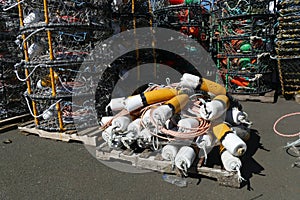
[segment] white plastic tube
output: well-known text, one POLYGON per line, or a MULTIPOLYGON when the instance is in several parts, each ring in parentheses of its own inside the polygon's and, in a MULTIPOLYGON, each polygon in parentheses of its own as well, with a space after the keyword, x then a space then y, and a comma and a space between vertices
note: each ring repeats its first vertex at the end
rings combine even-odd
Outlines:
POLYGON ((225 150, 221 155, 221 159, 224 167, 226 171, 234 172, 238 170, 242 165, 241 160, 237 157, 233 156, 229 151, 225 150))
POLYGON ((113 116, 105 116, 101 118, 100 125, 102 126, 108 122, 113 119, 113 116))
POLYGON ((145 126, 146 126, 150 125, 151 121, 150 115, 151 109, 150 109, 146 111, 142 117, 142 121, 145 126))
POLYGON ((112 120, 112 126, 114 127, 115 131, 119 133, 119 134, 125 131, 126 131, 128 126, 131 121, 130 117, 125 116, 122 116, 118 117, 112 120))
POLYGON ((179 132, 188 132, 192 130, 190 129, 197 128, 199 125, 199 121, 197 119, 193 118, 186 118, 179 120, 178 125, 179 128, 178 129, 179 132))
POLYGON ((128 125, 127 130, 129 132, 139 133, 142 129, 141 122, 141 118, 137 118, 128 125))
POLYGON ((144 106, 144 105, 140 96, 141 95, 133 95, 135 96, 131 96, 126 99, 124 103, 125 104, 124 108, 129 112, 131 112, 135 110, 144 106))
POLYGON ((213 120, 218 118, 224 114, 226 110, 226 106, 222 101, 218 100, 213 100, 210 102, 208 102, 204 105, 202 105, 199 112, 201 117, 207 120, 213 120))
POLYGON ((154 120, 157 124, 161 124, 161 125, 165 124, 167 120, 171 118, 173 114, 173 112, 169 105, 163 105, 158 107, 153 110, 152 116, 154 120))
POLYGON ((222 144, 228 152, 235 156, 241 156, 246 152, 247 148, 247 146, 243 140, 235 134, 233 133, 228 133, 221 142, 222 144))
POLYGON ((111 109, 113 111, 118 111, 124 109, 125 105, 125 97, 120 97, 122 98, 117 98, 111 99, 110 103, 108 105, 111 109))
POLYGON ((176 156, 178 152, 178 147, 175 146, 175 145, 167 144, 169 145, 165 145, 162 149, 162 154, 161 154, 163 159, 166 160, 170 161, 174 161, 176 156))
POLYGON ((185 146, 181 147, 175 158, 175 164, 178 169, 185 171, 189 168, 190 168, 196 156, 195 152, 194 152, 193 148, 192 148, 188 146, 185 146))

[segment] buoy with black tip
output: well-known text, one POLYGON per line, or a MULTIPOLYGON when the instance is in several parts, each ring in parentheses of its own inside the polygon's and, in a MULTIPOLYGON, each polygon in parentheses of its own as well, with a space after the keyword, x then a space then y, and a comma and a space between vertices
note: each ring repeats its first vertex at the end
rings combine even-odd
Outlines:
POLYGON ((125 104, 124 108, 129 112, 131 112, 138 109, 148 105, 154 104, 160 102, 166 101, 172 98, 178 94, 178 91, 175 89, 166 88, 162 88, 162 89, 155 90, 146 92, 126 98, 124 104, 125 104))
POLYGON ((222 116, 230 106, 229 98, 225 95, 217 95, 212 101, 202 104, 199 111, 201 117, 207 120, 214 120, 222 116))
POLYGON ((230 127, 226 124, 224 123, 220 123, 222 124, 215 125, 213 128, 213 132, 216 137, 221 143, 224 147, 228 151, 235 156, 241 156, 246 152, 247 148, 247 146, 245 142, 239 137, 235 134, 233 132, 230 127))

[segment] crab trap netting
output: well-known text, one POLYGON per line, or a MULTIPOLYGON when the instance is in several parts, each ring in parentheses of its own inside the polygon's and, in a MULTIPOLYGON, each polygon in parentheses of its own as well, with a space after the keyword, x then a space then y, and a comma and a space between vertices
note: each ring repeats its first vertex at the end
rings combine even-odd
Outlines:
POLYGON ((18 50, 17 45, 15 42, 16 36, 19 29, 18 17, 18 13, 14 1, 0 1, 0 119, 7 118, 23 114, 27 112, 27 108, 24 103, 25 103, 22 97, 22 92, 26 89, 26 85, 17 81, 14 71, 14 64, 20 61, 20 54, 18 50))
POLYGON ((282 93, 285 94, 289 95, 290 94, 296 94, 294 93, 300 90, 300 64, 299 66, 300 58, 298 57, 289 57, 287 58, 278 58, 278 60, 279 76, 281 85, 282 93))
POLYGON ((112 2, 112 27, 114 30, 114 34, 116 34, 120 32, 132 29, 146 27, 151 27, 153 21, 152 10, 150 5, 150 1, 148 0, 121 1, 117 0, 112 2))
POLYGON ((217 16, 219 19, 224 18, 229 18, 238 16, 249 15, 273 14, 276 12, 276 1, 274 0, 223 0, 219 0, 214 2, 214 12, 217 16))
POLYGON ((237 1, 216 1, 213 8, 213 16, 217 22, 214 28, 216 40, 213 46, 216 50, 216 54, 215 59, 224 84, 231 93, 240 94, 263 94, 275 89, 274 84, 276 81, 275 72, 276 62, 271 59, 275 52, 275 42, 274 44, 276 19, 275 16, 276 6, 275 1, 248 1, 241 0, 237 1))
POLYGON ((61 131, 76 130, 79 128, 83 128, 92 126, 96 125, 93 119, 96 116, 93 116, 94 111, 91 102, 83 102, 76 104, 73 103, 71 98, 40 98, 32 97, 26 94, 25 93, 25 98, 29 109, 31 114, 38 120, 38 124, 36 124, 36 128, 48 131, 56 131, 54 132, 61 131), (74 126, 74 120, 85 121, 79 126, 74 126), (31 102, 35 102, 35 108, 32 108, 31 102), (58 110, 57 108, 61 108, 58 110))
POLYGON ((279 12, 278 23, 278 27, 276 43, 276 50, 278 58, 278 64, 282 93, 285 94, 292 94, 299 91, 300 85, 299 78, 300 80, 299 69, 299 64, 300 42, 299 38, 300 34, 300 25, 299 21, 300 17, 300 5, 299 1, 284 0, 279 2, 279 7, 278 14, 279 12))
POLYGON ((263 94, 271 91, 275 89, 274 84, 276 80, 274 72, 275 71, 276 61, 270 58, 269 54, 265 54, 257 58, 257 57, 223 57, 224 58, 219 57, 219 73, 223 83, 227 86, 227 90, 232 93, 237 94, 263 94))
POLYGON ((181 1, 163 1, 153 1, 154 13, 153 11, 154 17, 155 26, 169 28, 183 33, 192 37, 198 41, 205 49, 209 50, 210 30, 210 8, 211 6, 209 1, 181 1))
POLYGON ((26 1, 22 2, 22 7, 24 18, 24 26, 37 26, 41 25, 46 22, 53 26, 80 25, 89 25, 98 27, 102 27, 109 19, 104 16, 108 16, 110 11, 108 1, 104 0, 98 1, 91 0, 87 1, 82 1, 72 0, 68 1, 56 0, 50 0, 46 1, 46 5, 44 0, 35 0, 33 1, 26 1), (47 12, 49 19, 45 19, 45 11, 47 12))
MULTIPOLYGON (((23 91, 29 111, 35 119, 37 128, 49 131, 75 130, 74 119, 80 120, 84 118, 89 121, 91 110, 91 106, 87 101, 83 102, 72 103, 72 96, 79 96, 89 94, 94 80, 90 79, 92 71, 86 68, 80 68, 83 62, 89 62, 85 59, 99 43, 110 36, 112 32, 110 24, 110 19, 111 12, 110 1, 77 1, 72 0, 68 1, 37 0, 35 1, 21 1, 19 6, 21 25, 20 30, 23 40, 19 42, 24 55, 25 60, 15 65, 15 71, 18 78, 21 82, 27 82, 27 91, 23 91)), ((84 126, 91 126, 91 122, 87 122, 84 126)), ((88 57, 92 59, 95 57, 88 57)))

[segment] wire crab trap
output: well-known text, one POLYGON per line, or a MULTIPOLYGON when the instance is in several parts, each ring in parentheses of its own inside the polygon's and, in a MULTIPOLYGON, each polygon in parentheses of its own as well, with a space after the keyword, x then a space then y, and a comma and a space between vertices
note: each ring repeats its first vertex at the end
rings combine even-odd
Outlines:
POLYGON ((274 35, 274 30, 275 18, 276 17, 267 15, 259 16, 253 16, 249 15, 247 16, 241 17, 235 20, 219 19, 219 26, 218 30, 221 37, 249 37, 254 36, 266 38, 271 36, 274 35))
POLYGON ((223 38, 220 44, 219 50, 219 54, 230 55, 235 55, 239 56, 248 55, 258 55, 266 52, 270 52, 274 51, 274 47, 273 40, 270 39, 272 38, 266 39, 261 38, 263 37, 252 36, 244 38, 242 37, 229 37, 223 38))
POLYGON ((74 0, 66 1, 58 0, 60 1, 52 0, 35 0, 33 1, 24 1, 23 0, 21 4, 24 16, 24 26, 28 27, 31 26, 36 26, 34 27, 42 26, 45 22, 51 26, 63 26, 82 25, 86 25, 98 27, 102 27, 105 22, 106 22, 108 13, 108 1, 95 1, 91 0, 87 1, 80 1, 74 0), (48 16, 46 21, 45 17, 46 13, 48 16))
POLYGON ((150 4, 150 0, 131 0, 121 1, 117 0, 112 2, 112 22, 111 20, 113 31, 114 29, 114 34, 116 34, 120 32, 132 29, 146 27, 152 27, 153 18, 152 13, 151 5, 150 4))
MULTIPOLYGON (((112 32, 108 21, 110 14, 108 1, 66 1, 39 0, 35 1, 18 1, 20 23, 21 27, 20 29, 22 41, 20 45, 24 53, 24 60, 15 66, 15 72, 19 80, 27 83, 27 90, 24 94, 31 114, 34 118, 36 128, 40 130, 61 132, 69 130, 75 130, 74 119, 90 118, 91 109, 87 102, 80 102, 76 106, 71 101, 74 94, 78 96, 90 93, 90 87, 93 87, 89 69, 79 70, 83 61, 88 62, 85 58, 101 40, 106 39, 112 32), (23 72, 25 76, 20 75, 23 72)), ((89 122, 86 126, 90 126, 89 122)))
POLYGON ((225 85, 228 91, 233 94, 263 94, 274 90, 274 73, 275 61, 271 59, 269 54, 265 54, 258 58, 256 57, 235 57, 237 56, 219 58, 218 62, 219 68, 219 72, 221 78, 222 76, 222 81, 225 85))
POLYGON ((37 129, 46 130, 44 131, 54 132, 67 131, 81 129, 89 127, 96 125, 94 120, 92 102, 82 102, 75 105, 72 101, 71 97, 67 98, 67 97, 62 98, 36 97, 30 96, 25 93, 25 97, 30 113, 34 118, 38 119, 39 123, 36 126, 37 129), (80 126, 75 126, 74 121, 75 120, 85 121, 80 126), (36 110, 34 111, 30 104, 31 101, 34 101, 36 105, 36 110), (57 105, 60 104, 60 110, 57 110, 57 105))
POLYGON ((262 0, 232 0, 228 1, 223 0, 219 0, 214 2, 214 12, 220 20, 221 19, 227 19, 245 16, 250 15, 257 15, 274 14, 276 11, 276 1, 274 0, 266 0, 268 1, 262 0))
POLYGON ((153 13, 155 18, 155 25, 159 27, 163 27, 172 29, 183 33, 192 37, 198 41, 205 49, 209 50, 210 30, 210 9, 211 5, 209 1, 197 1, 188 3, 187 1, 181 4, 177 4, 173 5, 171 1, 165 1, 162 7, 162 1, 156 1, 152 3, 155 8, 153 13))
POLYGON ((31 29, 21 30, 21 34, 28 35, 22 43, 22 44, 26 43, 28 47, 28 56, 30 60, 39 63, 45 62, 50 60, 62 60, 78 62, 82 62, 87 55, 92 51, 97 42, 103 40, 107 38, 110 32, 110 30, 103 31, 94 29, 84 28, 81 26, 75 26, 73 27, 57 27, 51 29, 51 50, 53 54, 53 58, 50 58, 49 53, 49 44, 48 33, 44 30, 50 31, 45 27, 37 29, 31 29))

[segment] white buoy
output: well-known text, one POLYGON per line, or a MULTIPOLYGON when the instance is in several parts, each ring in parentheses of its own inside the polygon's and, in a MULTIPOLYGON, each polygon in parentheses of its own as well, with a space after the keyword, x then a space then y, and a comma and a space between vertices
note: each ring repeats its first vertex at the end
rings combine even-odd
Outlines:
POLYGON ((52 118, 54 115, 52 111, 48 110, 42 113, 44 114, 42 116, 44 120, 48 120, 52 118))
POLYGON ((205 134, 198 137, 195 142, 199 149, 198 157, 201 158, 205 158, 204 164, 206 164, 207 159, 208 155, 215 145, 215 140, 216 140, 213 136, 209 134, 205 134))
POLYGON ((151 109, 148 109, 142 116, 142 123, 146 126, 150 125, 151 124, 151 120, 150 115, 151 109))
POLYGON ((116 132, 121 133, 125 131, 126 131, 126 130, 128 126, 131 121, 130 117, 125 116, 122 116, 118 117, 112 120, 112 125, 115 129, 116 132))
POLYGON ((102 126, 108 122, 113 119, 113 116, 105 116, 101 118, 100 125, 102 126))
POLYGON ((25 17, 23 21, 25 26, 29 25, 30 24, 35 23, 41 20, 41 16, 42 16, 41 12, 37 10, 34 11, 30 13, 30 14, 25 17))
POLYGON ((246 180, 242 177, 240 169, 241 169, 242 165, 241 160, 237 157, 233 156, 229 151, 225 150, 221 155, 221 160, 225 169, 226 170, 232 172, 237 172, 239 182, 245 181, 246 180))
POLYGON ((137 134, 138 133, 142 130, 141 122, 141 118, 137 118, 128 125, 127 130, 128 132, 132 132, 137 134))
POLYGON ((115 98, 111 99, 110 103, 108 105, 111 109, 113 111, 119 111, 123 109, 124 109, 125 105, 125 97, 120 97, 122 98, 115 98))
POLYGON ((148 129, 143 129, 142 131, 138 133, 138 137, 140 138, 145 142, 151 142, 152 135, 148 129))
POLYGON ((161 125, 165 124, 167 120, 171 118, 173 114, 173 112, 170 106, 168 105, 163 105, 158 107, 153 110, 152 115, 153 118, 156 123, 161 125))
POLYGON ((143 102, 140 96, 141 95, 133 95, 135 96, 131 96, 127 98, 126 99, 124 102, 125 106, 123 107, 129 112, 131 112, 135 110, 144 106, 143 102))
POLYGON ((239 170, 242 165, 241 160, 237 157, 233 156, 229 151, 225 150, 221 155, 221 159, 224 167, 227 171, 233 172, 237 171, 238 168, 239 170))
POLYGON ((28 49, 28 53, 31 58, 37 56, 41 55, 41 54, 44 49, 42 45, 39 43, 35 42, 31 44, 28 49))
POLYGON ((184 147, 181 147, 175 158, 175 164, 177 168, 186 172, 187 169, 190 168, 196 156, 196 155, 192 147, 186 146, 182 146, 184 147))
POLYGON ((108 143, 111 139, 113 133, 112 132, 113 128, 114 127, 110 126, 109 127, 105 129, 102 133, 102 137, 104 141, 108 143))
POLYGON ((241 156, 246 152, 247 148, 247 146, 243 140, 235 134, 233 133, 227 133, 224 138, 221 142, 225 149, 235 156, 241 156))
POLYGON ((161 154, 163 159, 166 160, 170 161, 174 161, 178 151, 178 148, 174 145, 169 144, 165 145, 162 149, 162 154, 161 154))
POLYGON ((195 118, 186 118, 179 120, 178 125, 179 128, 178 129, 179 132, 188 132, 192 130, 190 129, 194 129, 198 127, 199 125, 199 121, 195 118))
POLYGON ((226 110, 226 104, 223 102, 219 100, 212 100, 211 102, 207 102, 206 104, 201 106, 200 109, 200 116, 203 118, 207 120, 213 120, 218 118, 224 114, 226 110))

